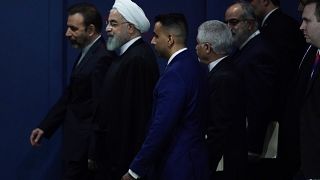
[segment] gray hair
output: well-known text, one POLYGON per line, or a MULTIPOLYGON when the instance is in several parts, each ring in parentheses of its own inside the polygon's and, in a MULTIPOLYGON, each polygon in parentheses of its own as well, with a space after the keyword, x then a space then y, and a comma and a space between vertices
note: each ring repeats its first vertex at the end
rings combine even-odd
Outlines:
POLYGON ((216 20, 210 20, 201 24, 198 29, 198 33, 197 38, 200 44, 201 43, 210 43, 212 48, 214 52, 220 55, 223 55, 230 54, 232 50, 232 34, 230 30, 226 24, 220 21, 216 20))
POLYGON ((248 2, 246 1, 241 1, 237 3, 241 6, 241 7, 243 11, 242 16, 241 14, 241 18, 246 20, 250 20, 254 21, 255 25, 255 28, 258 29, 259 25, 258 23, 256 14, 255 14, 253 6, 248 2))

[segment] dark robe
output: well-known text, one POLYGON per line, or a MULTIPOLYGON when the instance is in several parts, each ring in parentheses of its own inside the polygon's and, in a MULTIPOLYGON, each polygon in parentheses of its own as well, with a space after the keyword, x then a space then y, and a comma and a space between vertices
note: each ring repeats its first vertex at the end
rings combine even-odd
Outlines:
POLYGON ((102 88, 100 103, 97 110, 95 119, 99 127, 96 134, 97 146, 99 175, 98 179, 121 179, 122 175, 128 172, 129 164, 139 149, 144 140, 151 114, 152 108, 152 93, 155 85, 159 77, 159 70, 155 55, 150 47, 141 38, 135 42, 117 59, 112 63, 108 72, 105 77, 103 90, 102 88))

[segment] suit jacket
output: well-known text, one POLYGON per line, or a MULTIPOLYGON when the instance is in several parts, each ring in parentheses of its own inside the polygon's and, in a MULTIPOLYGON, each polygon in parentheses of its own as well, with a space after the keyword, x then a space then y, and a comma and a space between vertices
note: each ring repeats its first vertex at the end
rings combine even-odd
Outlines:
POLYGON ((48 138, 63 124, 63 156, 65 160, 70 160, 77 161, 85 157, 88 158, 88 148, 90 141, 90 135, 92 130, 92 126, 95 102, 94 97, 100 85, 101 81, 94 77, 99 77, 106 71, 112 60, 114 55, 106 50, 105 43, 102 37, 96 41, 89 50, 78 66, 76 61, 70 78, 70 82, 64 93, 57 102, 51 109, 44 120, 40 124, 38 127, 44 131, 44 136, 48 138))
POLYGON ((295 76, 295 80, 291 87, 291 90, 289 91, 287 104, 286 109, 285 117, 282 122, 280 131, 279 132, 279 151, 281 152, 280 157, 285 168, 287 176, 292 177, 300 170, 301 163, 300 148, 300 112, 305 100, 307 89, 309 87, 309 81, 315 56, 318 48, 311 46, 310 47, 301 62, 298 74, 295 76))
POLYGON ((275 59, 272 54, 272 52, 261 35, 257 35, 250 40, 245 46, 233 56, 236 67, 242 75, 245 95, 244 95, 246 103, 246 115, 248 123, 247 131, 248 141, 248 150, 253 153, 260 154, 262 153, 263 146, 267 127, 273 116, 274 110, 275 83, 276 69, 275 59))
POLYGON ((208 177, 207 150, 204 143, 204 128, 205 102, 207 97, 206 88, 206 80, 205 73, 196 58, 192 58, 188 51, 183 51, 177 55, 167 67, 157 83, 154 92, 154 99, 152 119, 148 134, 139 152, 134 159, 130 166, 132 171, 143 177, 148 174, 148 178, 154 180, 159 179, 164 180, 175 180, 179 179, 190 180, 206 180, 208 177))
POLYGON ((130 163, 134 156, 138 151, 145 137, 147 126, 151 116, 152 108, 152 93, 159 76, 159 70, 155 55, 151 47, 140 38, 136 41, 120 56, 112 63, 105 77, 99 104, 96 114, 95 119, 99 126, 97 133, 97 150, 102 179, 121 179, 122 175, 127 171, 130 163))
POLYGON ((209 73, 208 82, 209 80, 209 98, 210 102, 209 111, 209 115, 207 133, 207 142, 209 149, 209 154, 211 167, 210 168, 213 173, 214 173, 223 154, 224 162, 224 169, 225 179, 243 179, 247 160, 246 135, 246 128, 245 105, 243 94, 243 86, 242 81, 232 62, 232 58, 226 57, 217 64, 209 73))
MULTIPOLYGON (((320 69, 318 64, 318 66, 314 73, 312 78, 308 81, 303 98, 302 103, 300 114, 300 132, 301 164, 301 168, 306 178, 320 178, 320 147, 319 142, 320 134, 319 130, 320 126, 320 93, 319 95, 320 87, 320 69)), ((312 63, 315 58, 316 53, 314 51, 317 48, 313 48, 313 51, 312 50, 306 55, 306 59, 310 59, 312 63)))
MULTIPOLYGON (((298 66, 303 55, 305 50, 306 43, 302 33, 299 28, 299 23, 293 18, 283 13, 280 9, 276 9, 275 11, 271 13, 264 23, 262 27, 260 28, 261 34, 272 49, 273 56, 276 58, 277 72, 275 86, 276 84, 277 91, 274 104, 275 108, 274 114, 272 120, 280 122, 280 129, 282 124, 281 121, 283 119, 284 111, 283 106, 284 108, 286 103, 288 92, 290 89, 290 85, 292 85, 294 78, 298 71, 298 66)), ((287 153, 286 149, 283 153, 287 153)))

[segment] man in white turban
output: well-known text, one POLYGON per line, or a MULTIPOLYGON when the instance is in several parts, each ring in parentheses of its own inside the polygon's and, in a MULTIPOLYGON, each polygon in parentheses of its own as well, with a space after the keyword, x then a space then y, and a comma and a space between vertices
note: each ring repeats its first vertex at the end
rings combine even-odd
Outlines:
POLYGON ((138 151, 144 139, 147 128, 148 121, 151 115, 153 90, 158 79, 159 75, 159 70, 155 55, 151 47, 142 39, 141 34, 149 30, 150 24, 143 11, 139 6, 130 0, 116 0, 115 3, 109 13, 106 30, 108 38, 107 43, 107 49, 117 50, 119 57, 111 65, 105 77, 94 121, 98 123, 98 130, 96 135, 98 172, 98 179, 111 180, 121 179, 122 175, 127 172, 130 162, 138 151))

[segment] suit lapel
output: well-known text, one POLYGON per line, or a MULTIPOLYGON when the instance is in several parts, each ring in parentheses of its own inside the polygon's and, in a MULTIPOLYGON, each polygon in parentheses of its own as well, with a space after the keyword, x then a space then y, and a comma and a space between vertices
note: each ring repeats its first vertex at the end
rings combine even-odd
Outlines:
MULTIPOLYGON (((318 80, 320 75, 319 70, 320 70, 319 65, 318 65, 315 70, 312 78, 311 79, 311 75, 309 72, 309 77, 310 77, 307 87, 306 93, 305 96, 307 96, 312 88, 316 80, 318 80)), ((317 51, 316 47, 315 50, 310 51, 310 53, 308 57, 312 62, 311 64, 313 65, 315 57, 315 55, 317 51)))
POLYGON ((265 21, 262 27, 258 29, 262 29, 263 31, 263 29, 268 27, 269 26, 269 22, 272 21, 269 19, 276 18, 277 18, 277 15, 278 17, 281 12, 280 9, 276 9, 275 11, 271 13, 267 19, 265 21))

